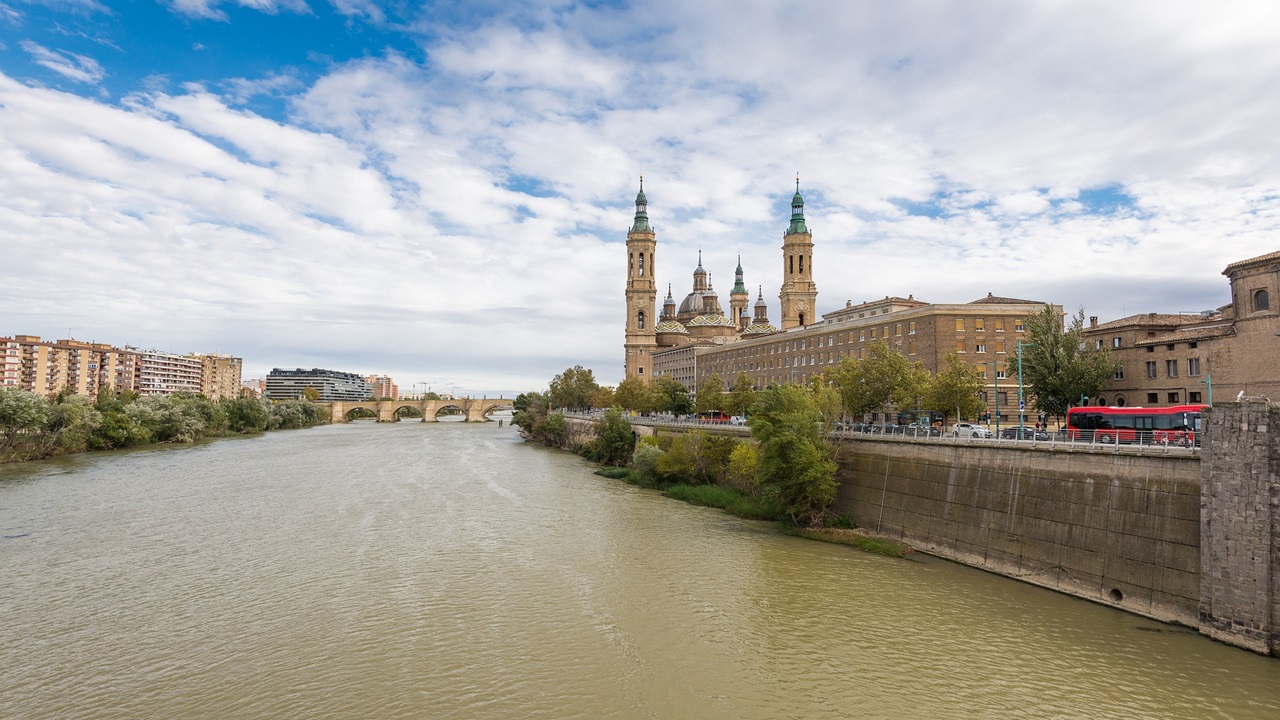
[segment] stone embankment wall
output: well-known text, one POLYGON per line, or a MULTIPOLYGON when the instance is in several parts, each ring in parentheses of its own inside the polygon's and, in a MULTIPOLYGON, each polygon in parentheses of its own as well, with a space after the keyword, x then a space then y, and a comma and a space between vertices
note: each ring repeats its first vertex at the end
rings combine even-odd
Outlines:
POLYGON ((839 474, 841 486, 835 509, 851 516, 860 526, 902 540, 926 552, 1157 619, 1197 626, 1200 591, 1200 459, 1187 454, 1145 455, 1118 450, 1075 450, 970 444, 893 442, 858 439, 841 443, 839 474))
POLYGON ((1202 470, 1203 491, 1201 525, 1201 600, 1199 610, 1200 630, 1205 635, 1265 654, 1280 655, 1280 406, 1263 400, 1249 400, 1215 406, 1209 416, 1208 436, 1214 441, 1204 458, 1202 470))

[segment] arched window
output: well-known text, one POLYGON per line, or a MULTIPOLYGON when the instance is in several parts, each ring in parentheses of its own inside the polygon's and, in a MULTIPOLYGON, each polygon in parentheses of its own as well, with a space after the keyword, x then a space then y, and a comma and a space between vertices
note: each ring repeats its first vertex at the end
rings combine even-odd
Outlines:
POLYGON ((1099 397, 1097 400, 1097 405, 1100 406, 1105 406, 1107 405, 1105 397, 1099 397))
POLYGON ((804 257, 802 254, 799 258, 799 271, 802 275, 804 272, 804 257))
POLYGON ((629 261, 628 266, 629 274, 634 274, 634 267, 635 259, 634 254, 629 254, 629 261))
POLYGON ((638 329, 645 329, 645 315, 644 311, 640 311, 637 316, 637 325, 638 329))
POLYGON ((645 272, 645 257, 642 252, 639 257, 639 276, 644 276, 645 272))
POLYGON ((794 274, 794 256, 788 256, 788 274, 794 274))
POLYGON ((1269 293, 1264 289, 1255 291, 1253 298, 1253 312, 1269 310, 1269 293))
POLYGON ((799 316, 799 325, 804 327, 805 323, 805 317, 804 313, 800 313, 799 316))
POLYGON ((1125 406, 1126 402, 1124 396, 1117 396, 1115 399, 1116 406, 1121 407, 1125 406))

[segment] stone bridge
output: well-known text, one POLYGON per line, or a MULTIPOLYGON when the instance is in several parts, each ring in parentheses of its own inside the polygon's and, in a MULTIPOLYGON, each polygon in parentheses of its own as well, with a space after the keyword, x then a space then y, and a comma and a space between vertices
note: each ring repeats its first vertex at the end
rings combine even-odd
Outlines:
POLYGON ((437 422, 439 412, 447 408, 454 408, 465 412, 467 422, 484 422, 490 412, 496 409, 511 409, 514 401, 504 398, 454 398, 433 400, 400 400, 338 401, 320 404, 328 405, 331 422, 338 423, 348 422, 347 416, 352 410, 363 409, 371 411, 376 414, 378 422, 398 422, 397 411, 401 408, 414 408, 422 413, 421 422, 437 422))

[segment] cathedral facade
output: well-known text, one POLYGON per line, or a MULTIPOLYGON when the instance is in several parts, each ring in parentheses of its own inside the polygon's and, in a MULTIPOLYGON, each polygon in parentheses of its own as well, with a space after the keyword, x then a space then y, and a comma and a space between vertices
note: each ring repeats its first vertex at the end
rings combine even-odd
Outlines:
MULTIPOLYGON (((740 255, 735 273, 735 284, 729 295, 729 313, 725 313, 708 273, 702 266, 701 250, 692 281, 692 289, 677 306, 669 283, 660 316, 656 314, 656 236, 647 215, 647 202, 641 177, 634 221, 627 235, 628 268, 626 289, 627 319, 625 338, 625 377, 648 381, 653 375, 655 353, 687 345, 719 344, 768 336, 780 330, 769 323, 767 306, 760 286, 756 301, 752 305, 745 284, 740 255)), ((779 295, 782 310, 781 329, 800 327, 816 321, 817 290, 812 278, 813 265, 812 236, 805 223, 798 178, 790 223, 783 237, 783 281, 779 295)))

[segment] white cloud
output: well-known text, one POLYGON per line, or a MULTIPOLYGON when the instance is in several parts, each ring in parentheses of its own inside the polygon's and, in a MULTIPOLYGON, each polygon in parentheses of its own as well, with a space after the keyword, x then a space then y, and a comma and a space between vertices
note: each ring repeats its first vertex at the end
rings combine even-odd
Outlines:
POLYGON ((38 64, 76 82, 95 84, 101 81, 106 74, 100 64, 92 58, 74 53, 50 50, 36 43, 29 41, 23 41, 19 44, 33 59, 38 64))
MULTIPOLYGON (((1278 249, 1280 181, 1274 122, 1280 103, 1269 87, 1280 70, 1280 22, 1255 4, 1131 3, 845 3, 781 7, 726 1, 616 9, 549 3, 508 16, 433 29, 423 63, 389 51, 334 66, 308 86, 286 74, 170 89, 152 82, 116 106, 0 77, 0 243, 5 247, 9 333, 89 325, 100 340, 241 353, 250 369, 313 364, 401 375, 402 386, 432 378, 476 390, 528 389, 577 362, 616 382, 621 370, 623 246, 640 172, 658 233, 658 277, 681 299, 700 250, 721 294, 727 295, 739 251, 753 299, 760 284, 776 321, 781 237, 797 170, 814 239, 821 308, 907 293, 933 302, 965 302, 991 293, 1057 302, 1111 319, 1124 312, 1198 310, 1226 302, 1226 284, 1216 273, 1229 262, 1278 249), (287 99, 288 116, 269 119, 240 106, 262 95, 287 99), (1116 196, 1115 207, 1093 208, 1099 187, 1116 196)), ((192 17, 216 17, 225 2, 174 4, 192 17)), ((345 1, 338 12, 376 19, 377 5, 345 1)), ((262 2, 245 6, 301 12, 301 4, 262 2)))

